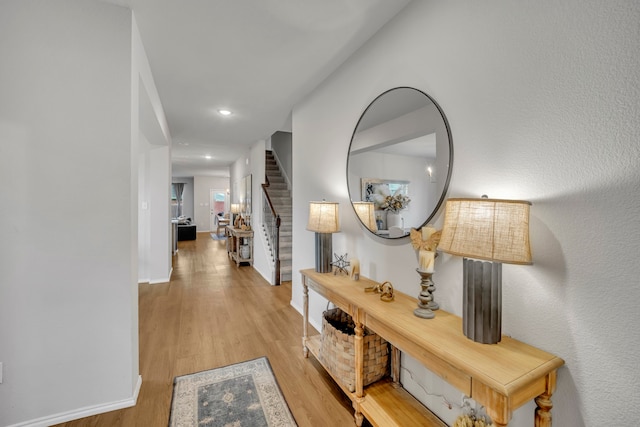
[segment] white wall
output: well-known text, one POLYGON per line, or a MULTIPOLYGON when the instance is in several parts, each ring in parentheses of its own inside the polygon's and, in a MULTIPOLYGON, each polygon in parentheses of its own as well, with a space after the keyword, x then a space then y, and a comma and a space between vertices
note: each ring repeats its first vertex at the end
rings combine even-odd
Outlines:
MULTIPOLYGON (((294 271, 314 266, 313 233, 305 231, 309 200, 325 198, 341 203, 342 232, 333 236, 334 251, 361 259, 363 274, 380 281, 389 280, 404 293, 417 294, 416 256, 408 241, 383 241, 363 231, 349 205, 345 178, 346 156, 351 134, 362 111, 379 93, 396 86, 413 86, 433 96, 447 116, 452 129, 455 157, 449 195, 527 199, 533 202, 531 213, 532 266, 503 266, 504 299, 503 332, 562 357, 567 365, 560 369, 553 411, 554 425, 565 427, 633 424, 640 416, 638 353, 640 349, 640 313, 637 307, 640 291, 633 257, 640 253, 640 143, 640 98, 638 82, 640 77, 639 3, 634 0, 611 2, 564 0, 554 2, 468 1, 414 1, 293 111, 293 127, 294 271)), ((445 310, 461 314, 462 260, 442 254, 436 264, 437 299, 445 310)), ((450 423, 458 413, 444 408, 441 397, 427 396, 421 387, 434 394, 444 393, 453 403, 460 403, 460 395, 407 360, 415 379, 402 375, 406 386, 450 423)), ((516 412, 511 427, 533 426, 533 403, 516 412)), ((302 303, 300 277, 294 274, 292 304, 299 309, 302 303)), ((311 313, 317 325, 325 302, 312 295, 311 313)))
POLYGON ((139 201, 138 208, 138 283, 145 283, 150 281, 150 223, 150 193, 149 189, 150 181, 149 171, 150 167, 150 154, 151 147, 144 134, 140 132, 138 137, 139 153, 138 182, 138 197, 139 201))
POLYGON ((135 134, 132 128, 132 137, 138 137, 139 156, 145 161, 138 161, 138 177, 145 182, 138 184, 138 189, 142 188, 143 192, 139 194, 137 202, 139 219, 137 224, 140 228, 138 243, 138 282, 160 283, 169 282, 172 268, 171 257, 171 209, 170 205, 171 155, 170 136, 166 127, 166 121, 142 43, 138 36, 138 31, 134 21, 133 55, 134 59, 132 70, 133 95, 137 92, 138 98, 133 100, 132 110, 137 108, 139 133, 135 134))
POLYGON ((137 319, 137 212, 138 182, 137 109, 133 107, 132 74, 132 16, 130 10, 105 3, 76 0, 38 1, 0 2, 0 135, 0 177, 4 185, 0 232, 3 241, 0 250, 0 360, 4 366, 3 382, 0 386, 0 426, 30 421, 37 425, 48 425, 72 417, 134 404, 139 385, 137 319))
POLYGON ((266 155, 266 141, 260 140, 253 144, 250 151, 250 166, 252 178, 252 212, 251 225, 254 231, 254 267, 268 282, 272 283, 274 274, 274 267, 271 260, 271 256, 267 249, 267 244, 266 237, 263 231, 263 220, 262 216, 263 208, 263 190, 261 185, 265 183, 266 155))
POLYGON ((169 146, 159 146, 153 145, 149 153, 150 165, 149 177, 150 211, 150 226, 149 283, 167 283, 170 279, 172 268, 172 253, 171 209, 170 202, 171 194, 170 190, 171 178, 171 155, 169 146))

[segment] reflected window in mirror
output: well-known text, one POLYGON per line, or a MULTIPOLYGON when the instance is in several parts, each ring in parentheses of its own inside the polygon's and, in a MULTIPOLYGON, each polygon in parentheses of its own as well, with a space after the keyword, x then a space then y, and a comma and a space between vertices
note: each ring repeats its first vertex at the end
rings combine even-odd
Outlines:
POLYGON ((396 238, 407 236, 411 228, 419 228, 429 222, 436 214, 444 199, 450 178, 453 153, 451 134, 446 117, 435 101, 423 92, 413 88, 401 87, 384 92, 367 107, 357 123, 351 141, 347 163, 347 181, 351 202, 374 202, 377 228, 366 227, 371 232, 381 237, 396 238))

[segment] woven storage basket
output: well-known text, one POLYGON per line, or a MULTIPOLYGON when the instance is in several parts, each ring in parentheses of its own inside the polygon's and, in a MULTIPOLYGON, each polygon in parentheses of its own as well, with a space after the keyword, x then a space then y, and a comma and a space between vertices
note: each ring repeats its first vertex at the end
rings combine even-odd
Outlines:
MULTIPOLYGON (((324 311, 322 324, 321 343, 319 355, 319 359, 333 375, 338 380, 351 392, 355 392, 355 324, 350 316, 338 308, 324 311)), ((387 342, 369 329, 365 328, 363 340, 364 354, 364 386, 372 383, 387 375, 389 364, 389 347, 387 342)))

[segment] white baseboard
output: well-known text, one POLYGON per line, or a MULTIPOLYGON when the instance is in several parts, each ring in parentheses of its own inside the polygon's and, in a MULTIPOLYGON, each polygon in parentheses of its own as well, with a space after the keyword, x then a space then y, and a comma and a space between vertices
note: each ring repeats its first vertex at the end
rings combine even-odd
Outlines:
POLYGON ((166 278, 158 279, 154 280, 150 280, 148 283, 152 285, 155 284, 166 283, 170 282, 170 277, 166 278))
POLYGON ((138 379, 132 397, 127 399, 83 408, 53 415, 12 425, 7 427, 46 427, 103 413, 135 406, 137 402, 137 400, 142 383, 142 377, 138 375, 138 379))

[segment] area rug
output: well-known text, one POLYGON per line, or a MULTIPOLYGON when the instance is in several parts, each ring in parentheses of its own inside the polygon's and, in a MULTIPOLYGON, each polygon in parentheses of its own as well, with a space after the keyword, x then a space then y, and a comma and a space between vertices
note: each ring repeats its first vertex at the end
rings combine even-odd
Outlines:
POLYGON ((193 426, 222 427, 291 427, 297 426, 272 371, 269 361, 265 356, 257 359, 202 372, 178 377, 175 378, 169 427, 189 427, 193 426))
POLYGON ((221 236, 216 234, 217 233, 210 233, 212 239, 215 240, 226 240, 226 236, 224 235, 221 236))

